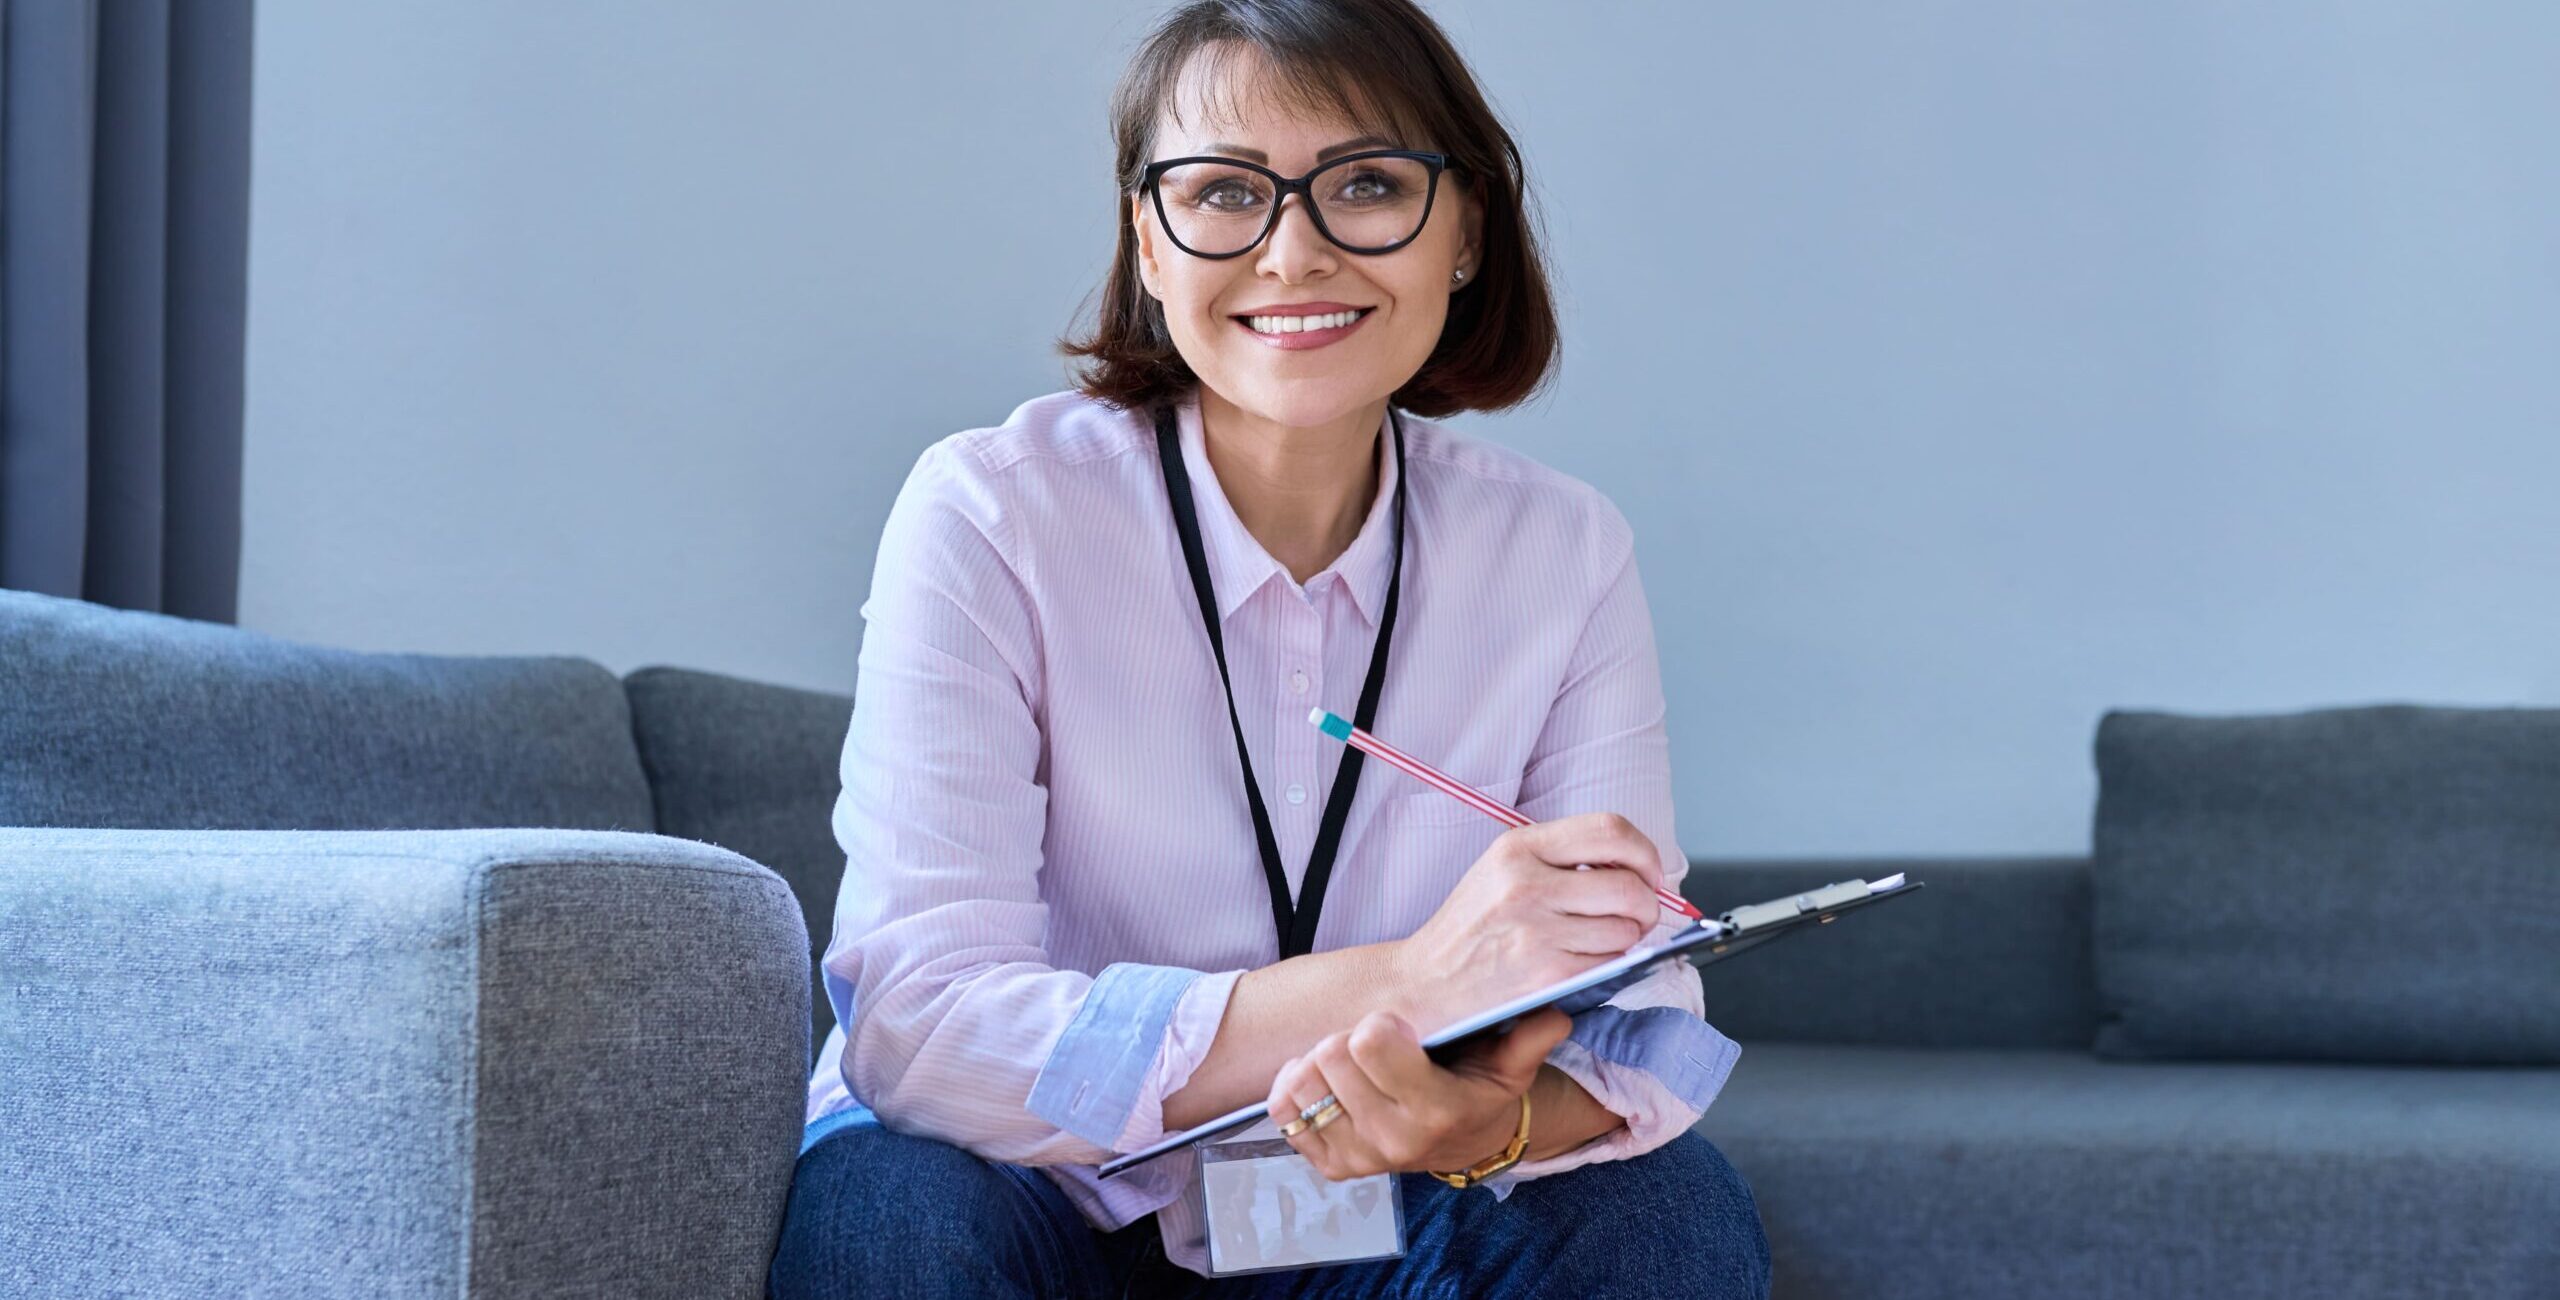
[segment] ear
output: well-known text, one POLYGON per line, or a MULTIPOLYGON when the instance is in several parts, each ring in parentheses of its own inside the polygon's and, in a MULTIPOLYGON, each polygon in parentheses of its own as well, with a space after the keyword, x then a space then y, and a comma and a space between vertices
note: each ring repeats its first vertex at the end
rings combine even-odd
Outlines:
POLYGON ((1467 270, 1471 279, 1477 277, 1482 265, 1485 206, 1480 196, 1480 184, 1470 181, 1464 188, 1464 198, 1461 207, 1461 247, 1456 269, 1467 270))
POLYGON ((1162 273, 1158 265, 1156 234, 1143 194, 1130 196, 1132 225, 1135 238, 1137 270, 1143 287, 1149 296, 1161 301, 1163 296, 1159 286, 1162 273))

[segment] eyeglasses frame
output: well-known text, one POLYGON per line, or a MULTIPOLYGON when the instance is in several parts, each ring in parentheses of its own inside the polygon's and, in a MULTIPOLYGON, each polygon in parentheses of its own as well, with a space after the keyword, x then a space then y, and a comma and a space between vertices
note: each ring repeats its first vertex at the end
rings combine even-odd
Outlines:
POLYGON ((1376 256, 1394 252, 1408 245, 1427 228, 1442 172, 1465 169, 1442 152, 1388 149, 1348 154, 1325 162, 1296 179, 1286 178, 1269 168, 1239 159, 1208 154, 1153 161, 1145 166, 1137 188, 1150 196, 1168 238, 1185 253, 1204 260, 1225 260, 1245 255, 1260 247, 1275 230, 1290 194, 1297 194, 1316 229, 1330 243, 1357 256, 1376 256), (1430 166, 1424 211, 1413 233, 1393 244, 1374 248, 1354 247, 1335 236, 1325 224, 1320 203, 1313 197, 1312 177, 1332 169, 1364 159, 1390 156, 1421 160, 1430 166), (1243 248, 1224 254, 1199 253, 1182 243, 1163 204, 1159 181, 1162 173, 1180 164, 1215 163, 1248 169, 1272 180, 1276 196, 1263 230, 1243 248))

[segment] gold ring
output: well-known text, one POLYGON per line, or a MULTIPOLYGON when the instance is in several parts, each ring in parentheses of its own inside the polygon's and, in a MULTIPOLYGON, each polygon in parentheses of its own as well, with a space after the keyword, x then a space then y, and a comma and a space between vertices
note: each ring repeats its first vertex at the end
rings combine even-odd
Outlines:
POLYGON ((1312 1130, 1319 1130, 1343 1116, 1344 1112, 1338 1100, 1328 1099, 1310 1121, 1312 1130))
POLYGON ((1291 1120, 1278 1127, 1278 1134, 1285 1139, 1294 1137, 1299 1133, 1308 1129, 1310 1122, 1304 1118, 1291 1120))

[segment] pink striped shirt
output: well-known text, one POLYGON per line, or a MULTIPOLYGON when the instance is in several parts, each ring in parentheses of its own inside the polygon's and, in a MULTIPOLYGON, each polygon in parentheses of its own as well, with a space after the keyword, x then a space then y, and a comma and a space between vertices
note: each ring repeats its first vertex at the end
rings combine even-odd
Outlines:
MULTIPOLYGON (((1216 665, 1183 560, 1148 418, 1065 391, 1023 402, 1000 426, 960 431, 924 449, 891 509, 877 554, 832 827, 848 858, 822 978, 837 1017, 810 1078, 808 1120, 866 1103, 888 1127, 957 1144, 991 1161, 1042 1167, 1100 1229, 1156 1212, 1171 1260, 1203 1271, 1202 1229, 1179 1198, 1193 1167, 1186 1152, 1101 1183, 1093 1166, 1163 1135, 1162 1105, 1205 1055, 1238 975, 1278 961, 1278 943, 1216 665)), ((1592 486, 1473 435, 1408 415, 1404 589, 1375 734, 1537 819, 1615 810, 1654 840, 1674 888, 1687 867, 1675 834, 1658 657, 1626 519, 1592 486)), ((1352 715, 1389 578, 1397 469, 1382 421, 1380 486, 1355 541, 1303 587, 1244 529, 1206 459, 1196 394, 1179 407, 1180 442, 1195 494, 1245 738, 1294 892, 1343 750, 1304 719, 1313 704, 1352 715)), ((1702 1020, 1698 971, 1679 965, 1584 1013, 1549 1057, 1627 1125, 1570 1153, 1518 1165, 1491 1186, 1651 1150, 1693 1123, 1723 1084, 1740 1050, 1702 1020)), ((1350 808, 1315 947, 1326 950, 1402 938, 1425 921, 1502 828, 1454 799, 1372 759, 1350 808)))

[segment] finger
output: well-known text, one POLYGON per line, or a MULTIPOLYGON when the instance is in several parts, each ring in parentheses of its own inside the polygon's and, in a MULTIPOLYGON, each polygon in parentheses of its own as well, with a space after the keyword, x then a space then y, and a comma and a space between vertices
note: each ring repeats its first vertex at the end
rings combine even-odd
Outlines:
POLYGON ((1324 1176, 1335 1181, 1383 1171, 1389 1167, 1358 1127, 1358 1113, 1374 1113, 1375 1098, 1364 1101, 1347 1094, 1343 1079, 1327 1070, 1324 1058, 1312 1059, 1317 1087, 1333 1096, 1344 1112, 1323 1128, 1309 1127, 1286 1140, 1324 1176))
POLYGON ((1468 1110, 1470 1080, 1483 1077, 1443 1069, 1426 1054, 1409 1024, 1387 1014, 1374 1026, 1355 1028, 1348 1045, 1354 1062, 1372 1083, 1392 1096, 1396 1108, 1391 1120, 1370 1124, 1364 1131, 1392 1170, 1420 1168, 1417 1163, 1468 1110))
POLYGON ((1353 1059, 1370 1080, 1401 1107, 1408 1108, 1444 1087, 1437 1067, 1419 1045, 1419 1037, 1411 1024, 1392 1012, 1378 1012, 1363 1019, 1353 1030, 1347 1043, 1353 1059))
POLYGON ((1641 940, 1647 932, 1646 923, 1621 915, 1591 916, 1568 914, 1556 918, 1552 928, 1564 951, 1585 955, 1612 957, 1623 954, 1641 940))
POLYGON ((1553 910, 1560 913, 1596 917, 1621 917, 1648 928, 1658 917, 1662 905, 1641 878, 1633 872, 1613 867, 1595 867, 1589 871, 1553 873, 1552 877, 1539 883, 1546 892, 1553 910))
POLYGON ((1347 1115, 1324 1131, 1307 1126, 1283 1139, 1319 1172, 1329 1179, 1338 1179, 1341 1175, 1335 1171, 1335 1157, 1325 1135, 1333 1127, 1347 1121, 1347 1115))
MULTIPOLYGON (((1363 1135, 1374 1138, 1402 1124, 1405 1107, 1400 1099, 1383 1088, 1359 1058, 1359 1050, 1353 1045, 1366 1039, 1374 1043, 1380 1033, 1365 1020, 1345 1037, 1342 1045, 1319 1060, 1319 1068, 1349 1113, 1346 1118, 1364 1122, 1363 1135)), ((1412 1049, 1419 1055, 1418 1044, 1412 1049)))
POLYGON ((1621 814, 1602 812, 1575 815, 1520 828, 1532 853, 1550 865, 1564 867, 1583 865, 1621 867, 1637 874, 1650 890, 1664 885, 1660 850, 1649 837, 1621 814))
POLYGON ((1315 1070, 1310 1054, 1292 1060, 1278 1072, 1266 1104, 1267 1112, 1276 1124, 1284 1125, 1299 1118, 1305 1107, 1322 1096, 1324 1091, 1320 1076, 1315 1070))
POLYGON ((1571 1017, 1550 1005, 1524 1017, 1480 1058, 1481 1067, 1496 1077, 1523 1087, 1532 1079, 1552 1049, 1568 1035, 1572 1027, 1571 1017))

